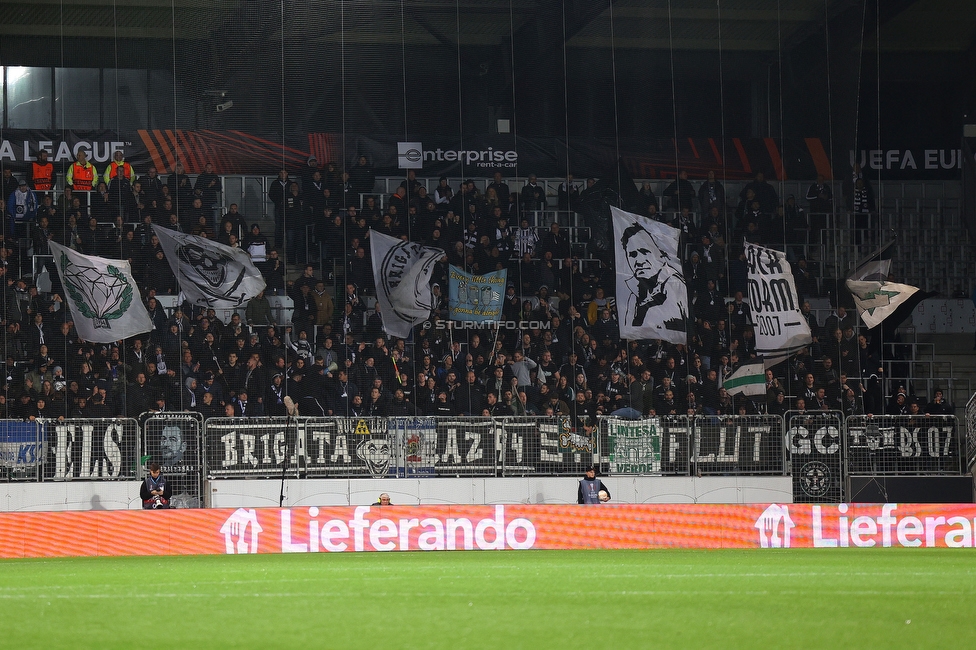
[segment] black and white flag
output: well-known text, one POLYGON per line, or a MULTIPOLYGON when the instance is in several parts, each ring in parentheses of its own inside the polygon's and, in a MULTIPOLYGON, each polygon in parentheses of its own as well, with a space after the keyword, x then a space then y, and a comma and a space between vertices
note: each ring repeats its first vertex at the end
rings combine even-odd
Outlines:
POLYGON ((808 322, 801 312, 801 307, 790 266, 784 253, 745 241, 744 245, 748 272, 749 302, 752 313, 757 353, 761 356, 774 357, 787 355, 812 343, 812 336, 808 322))
POLYGON ((84 255, 54 242, 50 242, 50 248, 66 294, 66 302, 79 336, 86 341, 102 343, 108 343, 151 331, 153 327, 147 309, 143 303, 128 262, 84 255))
POLYGON ((898 312, 901 317, 895 321, 895 326, 899 325, 921 300, 932 295, 910 285, 888 282, 891 266, 889 251, 894 241, 892 241, 867 258, 859 262, 845 280, 845 285, 852 295, 855 306, 862 320, 868 329, 872 329, 898 312))
POLYGON ((404 338, 409 336, 413 327, 425 321, 430 315, 433 304, 432 290, 429 284, 435 263, 445 255, 442 250, 388 236, 371 229, 369 236, 374 280, 384 328, 389 335, 404 338))
POLYGON ((681 231, 656 221, 611 207, 615 248, 616 286, 617 306, 620 334, 622 339, 656 339, 683 344, 687 344, 688 314, 688 297, 678 248, 681 231))
POLYGON ((215 309, 232 309, 243 305, 262 291, 267 284, 246 251, 221 244, 206 238, 177 232, 160 227, 154 229, 168 262, 179 284, 180 289, 191 303, 215 309))

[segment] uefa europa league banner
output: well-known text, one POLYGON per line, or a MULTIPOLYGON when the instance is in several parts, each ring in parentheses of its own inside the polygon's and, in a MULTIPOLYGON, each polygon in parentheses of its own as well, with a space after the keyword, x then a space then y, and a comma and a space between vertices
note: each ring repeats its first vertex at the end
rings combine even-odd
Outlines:
POLYGON ((472 275, 451 264, 449 275, 449 319, 458 321, 495 322, 500 320, 507 276, 507 271, 503 270, 483 275, 472 275))

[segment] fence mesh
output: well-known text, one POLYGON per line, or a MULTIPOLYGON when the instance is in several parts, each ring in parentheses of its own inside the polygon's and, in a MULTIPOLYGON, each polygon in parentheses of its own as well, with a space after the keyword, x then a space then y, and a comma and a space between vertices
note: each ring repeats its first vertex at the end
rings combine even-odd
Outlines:
POLYGON ((165 413, 148 418, 143 424, 142 435, 142 446, 143 454, 140 465, 140 477, 147 463, 153 461, 160 463, 163 474, 173 487, 172 508, 198 508, 204 505, 203 493, 204 461, 202 453, 202 432, 201 419, 194 413, 165 413))
POLYGON ((852 416, 847 418, 845 439, 848 474, 855 475, 958 475, 963 473, 964 466, 962 433, 954 416, 852 416))
POLYGON ((839 503, 844 501, 844 449, 842 437, 844 424, 843 414, 839 412, 788 411, 784 416, 787 449, 789 453, 793 482, 794 503, 839 503))

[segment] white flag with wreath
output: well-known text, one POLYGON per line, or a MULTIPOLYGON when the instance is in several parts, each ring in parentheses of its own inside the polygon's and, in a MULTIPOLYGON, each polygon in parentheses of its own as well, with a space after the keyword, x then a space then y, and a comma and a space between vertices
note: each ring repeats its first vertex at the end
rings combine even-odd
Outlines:
POLYGON ((70 310, 78 335, 87 342, 109 343, 151 331, 153 326, 147 310, 143 303, 128 262, 84 255, 50 241, 50 246, 61 281, 67 295, 65 300, 70 310))

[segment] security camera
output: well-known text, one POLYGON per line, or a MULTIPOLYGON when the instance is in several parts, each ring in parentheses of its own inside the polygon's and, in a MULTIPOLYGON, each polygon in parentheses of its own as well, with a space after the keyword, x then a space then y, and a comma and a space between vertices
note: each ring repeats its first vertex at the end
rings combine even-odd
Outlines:
POLYGON ((234 103, 232 99, 216 105, 216 112, 223 112, 233 107, 234 103))

